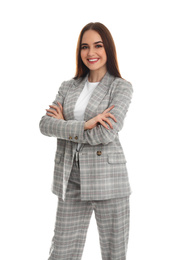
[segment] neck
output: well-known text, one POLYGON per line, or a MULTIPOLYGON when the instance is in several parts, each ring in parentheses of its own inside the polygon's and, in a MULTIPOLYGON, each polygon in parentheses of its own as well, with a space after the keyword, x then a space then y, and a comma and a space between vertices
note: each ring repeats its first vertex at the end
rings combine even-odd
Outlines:
POLYGON ((89 82, 100 82, 102 78, 103 78, 107 71, 107 68, 106 70, 98 71, 92 71, 90 70, 88 78, 89 82))

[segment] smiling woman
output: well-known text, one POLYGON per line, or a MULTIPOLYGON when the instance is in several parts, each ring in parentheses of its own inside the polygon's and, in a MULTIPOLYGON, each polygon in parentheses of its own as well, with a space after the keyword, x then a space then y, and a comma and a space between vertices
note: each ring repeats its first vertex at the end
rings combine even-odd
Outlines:
POLYGON ((114 42, 110 33, 106 27, 100 23, 90 23, 83 28, 78 39, 76 64, 77 64, 75 77, 68 81, 64 81, 59 89, 58 93, 55 100, 40 121, 40 129, 43 134, 49 136, 57 137, 57 149, 55 157, 54 177, 52 190, 58 197, 58 204, 55 228, 49 260, 80 260, 83 252, 87 231, 92 213, 94 210, 98 227, 102 256, 103 260, 114 259, 126 260, 126 255, 129 231, 129 196, 131 192, 124 153, 120 143, 118 133, 122 129, 124 120, 132 97, 132 85, 121 77, 118 66, 114 42))
POLYGON ((80 51, 82 61, 90 71, 89 80, 91 82, 100 80, 106 72, 107 68, 106 61, 107 63, 107 57, 106 53, 101 36, 95 31, 93 30, 89 30, 84 33, 84 34, 82 38, 81 49, 81 53, 80 51), (98 78, 94 79, 96 74, 98 78))
POLYGON ((105 69, 109 71, 113 76, 121 78, 121 75, 119 69, 117 58, 116 48, 111 34, 107 27, 100 23, 89 23, 84 27, 80 33, 77 45, 76 58, 76 73, 74 79, 76 79, 80 77, 84 77, 89 71, 91 75, 90 68, 94 71, 99 68, 103 68, 98 72, 102 71, 102 74, 105 69), (93 67, 89 67, 90 65, 94 64, 98 66, 93 67))

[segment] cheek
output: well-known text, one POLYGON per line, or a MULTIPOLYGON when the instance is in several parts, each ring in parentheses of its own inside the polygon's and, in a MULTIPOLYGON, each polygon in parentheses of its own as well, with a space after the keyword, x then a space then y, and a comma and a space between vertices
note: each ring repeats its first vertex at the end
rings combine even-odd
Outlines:
POLYGON ((107 56, 105 50, 102 50, 100 54, 104 60, 107 60, 107 56))
POLYGON ((86 55, 87 54, 83 51, 81 51, 80 54, 80 56, 82 60, 85 59, 86 55))
POLYGON ((105 50, 102 54, 102 57, 106 63, 107 60, 107 56, 105 52, 105 50))

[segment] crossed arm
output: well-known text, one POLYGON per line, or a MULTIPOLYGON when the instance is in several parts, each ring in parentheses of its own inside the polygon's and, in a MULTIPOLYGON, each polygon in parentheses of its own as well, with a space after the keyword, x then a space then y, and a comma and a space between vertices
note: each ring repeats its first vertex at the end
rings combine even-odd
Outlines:
MULTIPOLYGON (((105 110, 103 113, 99 114, 95 117, 86 122, 85 122, 84 126, 84 130, 89 130, 97 126, 99 122, 103 127, 104 127, 109 130, 108 124, 113 130, 113 128, 112 124, 108 118, 108 117, 112 118, 116 123, 117 121, 114 115, 112 115, 109 111, 114 108, 114 105, 112 105, 112 106, 105 110), (107 122, 108 125, 107 126, 105 122, 107 122)), ((50 109, 46 109, 47 113, 46 113, 47 115, 57 119, 60 119, 65 120, 64 117, 63 112, 63 108, 59 101, 58 103, 57 101, 58 106, 53 105, 49 105, 50 109)))
POLYGON ((63 108, 62 106, 64 97, 63 88, 60 88, 59 92, 54 103, 50 107, 50 109, 47 109, 47 115, 43 116, 40 122, 40 130, 42 134, 49 136, 53 136, 62 139, 79 143, 87 143, 91 145, 106 144, 113 141, 118 133, 123 127, 123 122, 127 112, 132 96, 132 87, 130 83, 125 83, 121 84, 118 84, 115 89, 111 99, 109 108, 108 108, 100 114, 86 122, 84 121, 71 120, 65 121, 63 114, 63 108))

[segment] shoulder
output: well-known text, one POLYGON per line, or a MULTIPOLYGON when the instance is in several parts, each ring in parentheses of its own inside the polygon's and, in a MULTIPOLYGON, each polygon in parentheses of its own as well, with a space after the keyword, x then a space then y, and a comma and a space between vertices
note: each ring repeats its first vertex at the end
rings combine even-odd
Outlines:
POLYGON ((114 90, 119 91, 127 90, 128 91, 133 92, 133 88, 131 83, 128 81, 122 78, 116 77, 115 77, 112 83, 112 86, 114 90))
POLYGON ((132 84, 128 81, 122 78, 116 77, 115 76, 114 82, 117 86, 118 85, 125 87, 131 87, 132 89, 132 84))
POLYGON ((73 84, 74 83, 74 79, 69 79, 71 80, 66 80, 61 83, 60 88, 68 87, 69 86, 73 84))
POLYGON ((71 85, 72 87, 74 83, 74 79, 69 79, 71 80, 66 80, 61 83, 59 89, 59 93, 61 93, 61 95, 65 96, 69 89, 70 87, 71 89, 71 85))
POLYGON ((69 80, 63 81, 60 87, 61 88, 68 88, 72 86, 76 86, 80 84, 81 82, 86 81, 84 80, 88 77, 82 77, 75 79, 73 78, 69 80))

